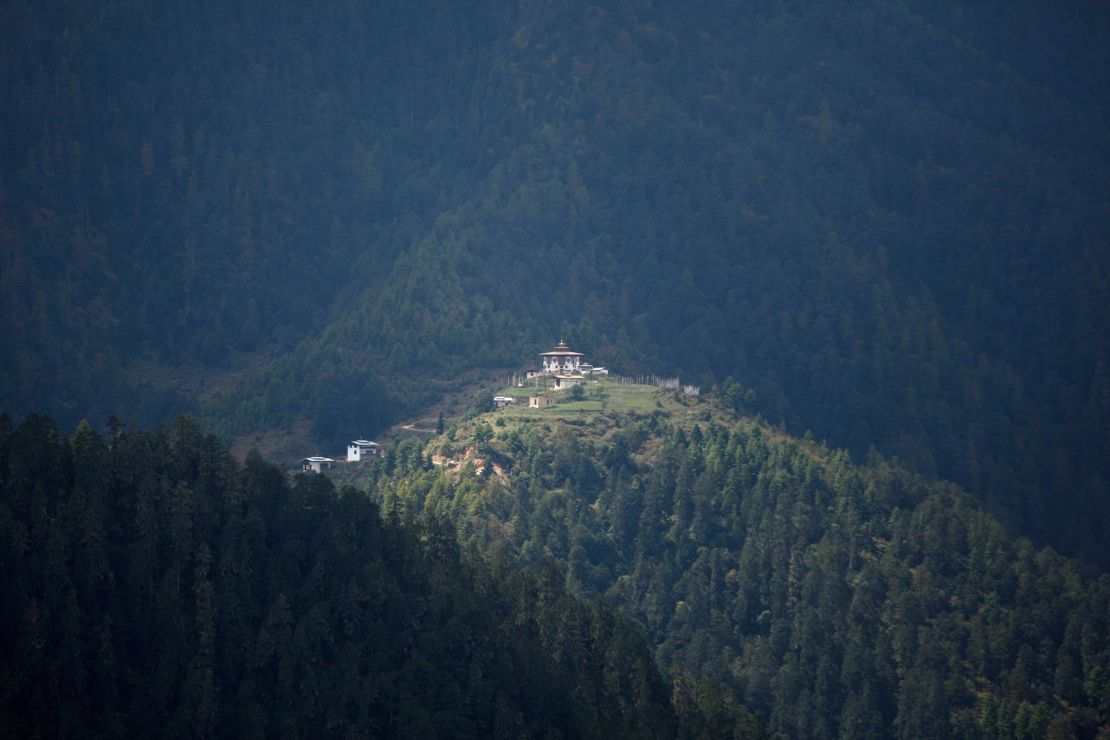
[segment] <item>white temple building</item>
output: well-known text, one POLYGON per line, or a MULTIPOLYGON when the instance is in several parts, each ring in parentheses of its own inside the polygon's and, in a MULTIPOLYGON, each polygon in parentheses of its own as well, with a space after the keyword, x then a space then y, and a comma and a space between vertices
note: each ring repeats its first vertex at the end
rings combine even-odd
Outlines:
MULTIPOLYGON (((596 367, 583 361, 583 353, 570 350, 565 341, 561 340, 553 350, 540 353, 542 364, 540 370, 526 371, 525 380, 532 381, 539 388, 542 379, 542 387, 554 391, 562 391, 585 382, 592 376, 608 375, 608 370, 603 367, 596 367)), ((535 408, 535 396, 529 402, 530 407, 535 408)), ((520 381, 518 387, 525 387, 524 381, 520 381)))
POLYGON ((583 354, 570 350, 563 340, 554 349, 548 352, 541 353, 542 363, 542 369, 544 373, 559 374, 577 374, 580 370, 583 354))

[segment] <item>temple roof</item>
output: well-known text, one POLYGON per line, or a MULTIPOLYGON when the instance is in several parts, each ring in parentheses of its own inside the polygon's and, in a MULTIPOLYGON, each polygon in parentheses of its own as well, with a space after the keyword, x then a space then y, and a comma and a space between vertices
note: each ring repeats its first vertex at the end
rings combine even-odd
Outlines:
POLYGON ((583 356, 583 353, 571 351, 565 343, 564 341, 560 341, 554 350, 542 353, 541 356, 583 356))

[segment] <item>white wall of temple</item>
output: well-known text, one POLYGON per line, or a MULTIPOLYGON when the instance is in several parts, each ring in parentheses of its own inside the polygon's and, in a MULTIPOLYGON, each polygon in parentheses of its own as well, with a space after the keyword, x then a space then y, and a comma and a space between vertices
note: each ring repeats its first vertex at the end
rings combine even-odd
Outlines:
POLYGON ((574 372, 580 370, 581 358, 576 356, 556 356, 554 357, 543 357, 542 362, 543 372, 574 372))

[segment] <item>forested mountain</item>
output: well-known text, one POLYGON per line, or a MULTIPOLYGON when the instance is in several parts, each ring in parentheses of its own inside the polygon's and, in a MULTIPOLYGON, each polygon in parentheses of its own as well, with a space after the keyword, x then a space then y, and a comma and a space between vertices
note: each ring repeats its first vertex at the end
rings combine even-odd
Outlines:
POLYGON ((551 563, 495 575, 483 563, 460 556, 454 531, 429 519, 385 522, 364 492, 335 490, 324 476, 298 476, 290 483, 282 472, 254 456, 241 465, 188 418, 153 433, 112 429, 105 440, 84 424, 66 439, 46 417, 31 416, 16 428, 2 415, 0 429, 0 737, 537 737, 566 738, 759 736, 758 722, 689 679, 673 687, 661 678, 638 630, 597 602, 587 605, 570 596, 551 563))
POLYGON ((102 437, 83 423, 67 439, 48 418, 32 415, 16 428, 0 415, 0 708, 0 736, 347 735, 393 737, 998 737, 1103 737, 1110 725, 1110 577, 1009 535, 959 488, 926 481, 880 459, 855 467, 844 452, 788 437, 764 423, 731 415, 712 401, 685 400, 643 414, 608 412, 541 418, 478 415, 428 444, 408 439, 368 467, 370 490, 335 489, 325 476, 287 475, 252 454, 243 465, 187 417, 152 433, 110 427, 102 437), (454 469, 432 465, 432 456, 480 459, 454 469))
POLYGON ((910 6, 867 0, 815 4, 698 2, 275 2, 16 0, 0 8, 0 251, 0 396, 10 411, 41 409, 69 423, 116 413, 157 424, 183 408, 198 409, 227 436, 307 420, 320 442, 370 432, 429 399, 462 367, 516 366, 560 335, 604 364, 685 376, 708 387, 731 376, 757 393, 755 410, 799 433, 808 429, 862 460, 871 445, 924 473, 958 481, 1012 528, 1106 567, 1110 562, 1110 469, 1108 123, 1110 20, 1105 4, 931 0, 910 6))
POLYGON ((1110 730, 1110 578, 1022 539, 1014 540, 967 495, 949 483, 929 483, 877 457, 865 466, 852 466, 845 452, 786 437, 772 426, 729 415, 705 400, 646 414, 568 414, 564 420, 507 411, 474 418, 423 448, 414 439, 392 449, 377 467, 371 489, 389 513, 454 519, 460 540, 498 562, 522 564, 552 558, 565 570, 568 589, 584 597, 599 596, 643 627, 662 667, 723 686, 765 719, 771 736, 809 738, 989 738, 1104 737, 1110 730), (427 464, 432 457, 477 460, 454 470, 427 464))

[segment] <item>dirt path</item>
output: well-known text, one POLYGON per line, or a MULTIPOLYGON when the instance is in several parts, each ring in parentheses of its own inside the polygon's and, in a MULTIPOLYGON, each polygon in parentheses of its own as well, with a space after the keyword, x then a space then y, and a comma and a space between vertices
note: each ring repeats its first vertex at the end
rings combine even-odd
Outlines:
POLYGON ((448 425, 464 416, 474 396, 484 391, 494 392, 504 385, 505 378, 511 371, 507 369, 474 370, 465 386, 456 391, 448 393, 437 403, 421 411, 419 416, 393 425, 388 431, 388 435, 435 435, 439 415, 443 414, 444 422, 448 425))
POLYGON ((435 434, 436 432, 435 428, 417 428, 416 424, 420 420, 416 420, 407 424, 404 424, 394 427, 399 429, 415 433, 430 434, 435 434))

